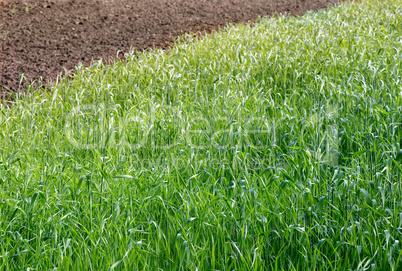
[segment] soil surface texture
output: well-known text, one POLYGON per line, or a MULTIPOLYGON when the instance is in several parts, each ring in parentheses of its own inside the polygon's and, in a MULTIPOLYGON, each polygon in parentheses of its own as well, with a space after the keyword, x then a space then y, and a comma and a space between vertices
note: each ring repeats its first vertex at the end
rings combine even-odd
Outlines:
POLYGON ((208 32, 223 27, 228 23, 248 22, 254 20, 259 16, 272 15, 276 13, 299 15, 307 11, 322 9, 345 0, 52 0, 0 0, 0 93, 23 91, 28 83, 41 78, 43 82, 54 80, 61 72, 73 69, 80 62, 87 66, 94 60, 116 57, 118 51, 124 53, 135 47, 138 51, 154 47, 168 48, 177 36, 190 32, 208 32), (21 73, 25 79, 21 80, 21 73))

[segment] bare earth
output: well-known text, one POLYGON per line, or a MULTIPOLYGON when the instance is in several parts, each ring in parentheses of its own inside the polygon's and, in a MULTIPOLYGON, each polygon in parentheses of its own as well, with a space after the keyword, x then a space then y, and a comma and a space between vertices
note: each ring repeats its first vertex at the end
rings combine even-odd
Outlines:
POLYGON ((20 1, 12 0, 0 0, 0 93, 23 90, 27 83, 42 77, 44 81, 55 78, 63 71, 72 69, 80 62, 87 66, 95 59, 115 57, 117 51, 126 52, 134 46, 138 51, 154 47, 167 48, 171 45, 176 37, 187 32, 209 32, 224 26, 228 23, 246 22, 254 20, 259 16, 271 15, 277 13, 299 15, 309 10, 316 10, 325 8, 343 0, 146 0, 62 0, 52 1, 24 0, 20 1), (23 86, 19 86, 20 74, 24 74, 23 86))

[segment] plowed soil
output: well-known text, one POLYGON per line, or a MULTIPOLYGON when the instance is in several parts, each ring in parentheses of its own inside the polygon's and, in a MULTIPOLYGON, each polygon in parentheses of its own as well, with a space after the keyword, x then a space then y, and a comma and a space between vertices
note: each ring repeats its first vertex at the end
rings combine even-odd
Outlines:
POLYGON ((282 13, 298 15, 310 10, 316 10, 325 8, 343 0, 60 0, 54 1, 44 0, 0 0, 0 93, 24 91, 28 82, 42 78, 43 82, 55 79, 61 72, 72 69, 80 62, 88 66, 92 60, 109 58, 117 56, 117 51, 126 52, 134 47, 139 51, 153 47, 168 48, 174 41, 175 37, 187 32, 208 32, 224 26, 228 23, 246 22, 255 19, 259 16, 271 15, 277 13, 282 13), (25 78, 20 86, 21 73, 25 78))

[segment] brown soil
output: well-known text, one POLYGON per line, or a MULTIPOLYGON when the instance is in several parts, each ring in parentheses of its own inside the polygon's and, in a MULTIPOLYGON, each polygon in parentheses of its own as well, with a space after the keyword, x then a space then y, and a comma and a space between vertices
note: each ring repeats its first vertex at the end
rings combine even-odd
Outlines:
POLYGON ((87 66, 93 60, 117 55, 117 51, 126 52, 133 47, 140 51, 152 47, 166 48, 173 43, 175 37, 187 32, 208 32, 223 26, 228 23, 246 22, 254 19, 258 16, 271 15, 275 13, 284 13, 298 15, 307 11, 321 9, 343 0, 56 0, 52 1, 48 0, 0 0, 0 37, 1 41, 0 52, 0 92, 16 92, 25 88, 27 83, 33 80, 37 80, 41 77, 45 80, 56 78, 61 72, 72 69, 80 62, 87 66), (20 74, 24 74, 26 79, 20 87, 20 74))

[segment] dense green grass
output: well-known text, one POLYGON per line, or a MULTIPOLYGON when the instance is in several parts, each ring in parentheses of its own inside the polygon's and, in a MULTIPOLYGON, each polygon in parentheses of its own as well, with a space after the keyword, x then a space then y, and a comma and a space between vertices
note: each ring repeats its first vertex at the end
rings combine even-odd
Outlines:
POLYGON ((360 4, 348 4, 300 17, 263 18, 255 26, 237 25, 198 40, 188 35, 168 52, 154 51, 127 56, 127 61, 106 65, 97 62, 89 68, 78 67, 73 81, 63 80, 48 94, 19 98, 11 109, 1 108, 0 116, 0 270, 196 270, 400 270, 402 223, 401 153, 402 125, 402 2, 395 0, 367 0, 360 4))

